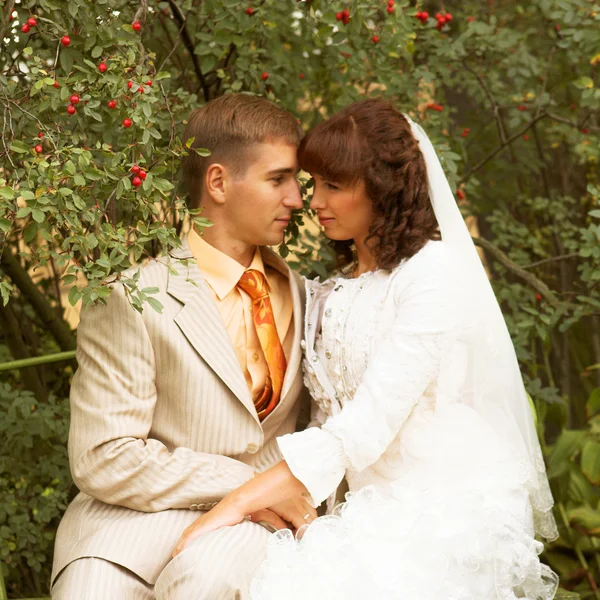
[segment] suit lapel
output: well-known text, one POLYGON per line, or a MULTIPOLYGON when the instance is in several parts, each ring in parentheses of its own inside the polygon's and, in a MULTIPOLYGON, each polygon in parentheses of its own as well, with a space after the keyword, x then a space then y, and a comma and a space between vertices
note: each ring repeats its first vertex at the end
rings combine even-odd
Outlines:
POLYGON ((174 320, 191 345, 249 411, 255 419, 260 424, 249 390, 230 339, 202 274, 194 261, 185 238, 182 242, 182 247, 171 252, 171 271, 168 279, 167 292, 184 305, 174 320))

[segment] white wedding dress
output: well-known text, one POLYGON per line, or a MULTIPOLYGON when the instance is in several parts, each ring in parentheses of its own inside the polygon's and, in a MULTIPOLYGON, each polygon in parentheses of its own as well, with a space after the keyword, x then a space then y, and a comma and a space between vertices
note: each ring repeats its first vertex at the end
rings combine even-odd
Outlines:
POLYGON ((558 577, 538 559, 544 545, 534 538, 534 522, 530 499, 523 483, 528 475, 527 465, 497 433, 495 428, 474 409, 476 402, 471 365, 480 358, 473 351, 476 336, 488 336, 489 348, 494 348, 493 332, 481 320, 452 248, 442 241, 430 241, 423 249, 392 271, 377 270, 352 279, 340 274, 324 282, 306 281, 307 313, 305 328, 305 380, 314 400, 312 428, 279 438, 280 449, 294 475, 305 484, 316 506, 333 494, 345 475, 350 491, 345 502, 301 530, 296 539, 288 529, 271 536, 267 559, 251 585, 251 600, 512 600, 516 598, 546 600, 554 597, 558 577))

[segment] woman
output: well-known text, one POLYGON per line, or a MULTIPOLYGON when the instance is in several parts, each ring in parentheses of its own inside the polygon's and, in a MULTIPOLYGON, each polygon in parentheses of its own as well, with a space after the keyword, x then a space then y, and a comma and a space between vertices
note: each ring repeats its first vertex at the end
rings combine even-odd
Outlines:
POLYGON ((543 547, 534 537, 556 538, 556 527, 551 512, 552 502, 536 432, 510 337, 492 290, 431 143, 422 129, 383 100, 366 100, 349 106, 308 133, 299 150, 300 166, 314 176, 315 188, 311 204, 328 236, 347 253, 351 239, 355 258, 326 282, 307 281, 307 313, 305 327, 305 373, 314 401, 313 428, 278 439, 284 460, 226 497, 217 507, 199 519, 184 535, 177 550, 199 535, 239 521, 261 509, 304 492, 315 507, 332 495, 345 475, 351 493, 332 515, 318 518, 294 535, 287 529, 273 535, 267 560, 252 584, 252 600, 299 599, 362 599, 477 600, 548 599, 554 597, 558 577, 537 558, 543 547))

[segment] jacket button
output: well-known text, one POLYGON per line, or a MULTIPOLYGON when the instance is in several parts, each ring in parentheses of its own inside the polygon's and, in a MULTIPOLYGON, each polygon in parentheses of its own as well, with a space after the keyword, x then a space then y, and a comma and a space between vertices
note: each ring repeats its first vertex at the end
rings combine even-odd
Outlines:
POLYGON ((190 510, 198 510, 198 504, 193 504, 189 506, 190 510))
POLYGON ((255 444, 252 443, 248 444, 246 451, 251 454, 255 454, 258 450, 258 446, 255 444))

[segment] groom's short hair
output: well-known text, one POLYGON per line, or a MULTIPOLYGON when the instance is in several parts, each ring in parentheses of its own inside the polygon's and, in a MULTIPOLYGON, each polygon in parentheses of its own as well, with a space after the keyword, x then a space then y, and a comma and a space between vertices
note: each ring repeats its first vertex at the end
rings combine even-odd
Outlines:
POLYGON ((204 157, 193 151, 188 151, 188 155, 183 157, 182 164, 183 182, 190 199, 190 207, 195 208, 200 205, 204 177, 209 166, 214 163, 221 163, 229 167, 237 178, 244 176, 251 159, 251 147, 258 143, 282 141, 291 145, 298 146, 303 136, 303 131, 297 119, 291 114, 265 98, 244 94, 230 94, 215 99, 191 112, 183 137, 184 144, 191 138, 195 139, 189 148, 204 148, 211 152, 210 156, 204 157))

